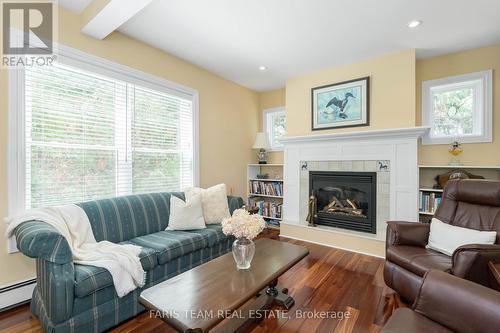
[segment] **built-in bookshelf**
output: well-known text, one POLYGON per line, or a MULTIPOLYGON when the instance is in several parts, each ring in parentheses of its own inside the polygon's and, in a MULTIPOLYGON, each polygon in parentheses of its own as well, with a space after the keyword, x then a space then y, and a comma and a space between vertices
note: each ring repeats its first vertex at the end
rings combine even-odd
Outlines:
POLYGON ((440 175, 456 169, 465 170, 475 175, 481 176, 488 179, 500 180, 500 166, 466 166, 428 165, 419 165, 419 211, 420 221, 429 223, 442 200, 443 190, 437 186, 435 179, 437 175, 440 175))
POLYGON ((262 216, 266 221, 267 226, 271 228, 279 228, 283 213, 284 184, 283 181, 283 164, 248 164, 247 170, 248 190, 248 206, 254 208, 258 208, 258 214, 262 216), (266 178, 261 178, 265 175, 266 178))
POLYGON ((426 215, 433 215, 441 202, 442 198, 442 190, 436 189, 429 189, 421 188, 419 191, 419 214, 426 215))

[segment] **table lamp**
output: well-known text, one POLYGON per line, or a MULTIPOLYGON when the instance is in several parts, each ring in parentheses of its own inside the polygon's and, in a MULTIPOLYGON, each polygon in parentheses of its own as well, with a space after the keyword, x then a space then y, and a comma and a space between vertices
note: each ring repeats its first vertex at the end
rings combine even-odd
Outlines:
POLYGON ((258 156, 259 164, 267 164, 267 155, 266 148, 267 150, 269 148, 269 144, 268 139, 266 133, 262 132, 258 132, 256 136, 255 141, 252 148, 255 149, 259 149, 258 156))

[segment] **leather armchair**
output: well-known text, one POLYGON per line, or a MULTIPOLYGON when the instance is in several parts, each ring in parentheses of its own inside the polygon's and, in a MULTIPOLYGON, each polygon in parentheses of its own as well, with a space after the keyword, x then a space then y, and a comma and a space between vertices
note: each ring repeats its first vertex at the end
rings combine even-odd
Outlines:
POLYGON ((381 331, 381 333, 398 333, 402 332, 409 333, 442 333, 446 332, 469 333, 477 332, 490 333, 498 332, 500 325, 500 293, 494 290, 440 271, 432 270, 424 275, 422 286, 412 308, 399 308, 395 311, 381 331))
POLYGON ((490 245, 471 244, 460 247, 450 257, 435 251, 425 248, 428 242, 430 224, 424 223, 393 221, 388 222, 386 240, 386 260, 384 268, 384 279, 387 285, 409 302, 413 302, 419 290, 424 274, 432 269, 442 271, 486 286, 490 286, 488 267, 487 262, 493 260, 500 260, 500 181, 472 180, 451 180, 447 184, 443 194, 443 199, 434 216, 443 222, 456 226, 484 231, 497 231, 496 244, 490 245))

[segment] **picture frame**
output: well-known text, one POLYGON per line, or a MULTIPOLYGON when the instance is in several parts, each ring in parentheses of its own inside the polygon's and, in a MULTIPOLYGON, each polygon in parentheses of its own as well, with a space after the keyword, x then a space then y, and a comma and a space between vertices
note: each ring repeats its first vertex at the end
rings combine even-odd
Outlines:
POLYGON ((369 76, 360 78, 312 88, 311 91, 311 127, 312 131, 319 130, 365 126, 369 126, 369 76))

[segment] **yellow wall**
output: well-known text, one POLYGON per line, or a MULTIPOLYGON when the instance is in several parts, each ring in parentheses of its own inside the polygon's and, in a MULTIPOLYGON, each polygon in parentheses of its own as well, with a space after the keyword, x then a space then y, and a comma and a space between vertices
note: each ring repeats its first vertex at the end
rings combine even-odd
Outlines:
MULTIPOLYGON (((285 88, 259 93, 259 110, 260 108, 259 117, 259 130, 263 132, 263 110, 280 107, 285 107, 286 103, 286 92, 285 88)), ((270 152, 268 156, 268 163, 283 163, 283 152, 275 151, 277 152, 270 152)))
POLYGON ((334 133, 389 128, 415 127, 415 50, 409 50, 404 52, 386 55, 378 58, 346 65, 325 70, 300 77, 289 79, 286 84, 287 132, 287 136, 334 133), (316 131, 311 131, 311 88, 324 85, 360 78, 370 75, 370 126, 316 131))
MULTIPOLYGON (((235 195, 246 195, 246 164, 255 158, 254 153, 250 148, 258 130, 259 98, 257 93, 245 88, 177 58, 118 33, 113 33, 102 42, 85 36, 80 33, 80 20, 78 16, 60 8, 59 15, 59 41, 63 44, 106 59, 150 73, 198 90, 200 100, 200 177, 202 186, 207 186, 224 181, 235 195)), ((7 71, 0 70, 0 161, 0 217, 6 216, 7 196, 7 71)), ((19 253, 10 255, 6 253, 6 241, 3 235, 0 239, 0 286, 9 283, 34 276, 33 262, 19 253)), ((1 222, 0 234, 4 235, 4 226, 1 222)))
MULTIPOLYGON (((494 45, 477 49, 456 53, 423 60, 417 62, 416 73, 416 114, 417 124, 421 124, 421 87, 422 81, 431 80, 451 76, 486 70, 493 69, 493 143, 463 144, 463 152, 460 156, 461 162, 466 165, 500 165, 500 49, 500 45, 494 45)), ((420 145, 419 150, 419 164, 441 165, 445 165, 449 163, 451 156, 447 150, 449 145, 420 145)))

